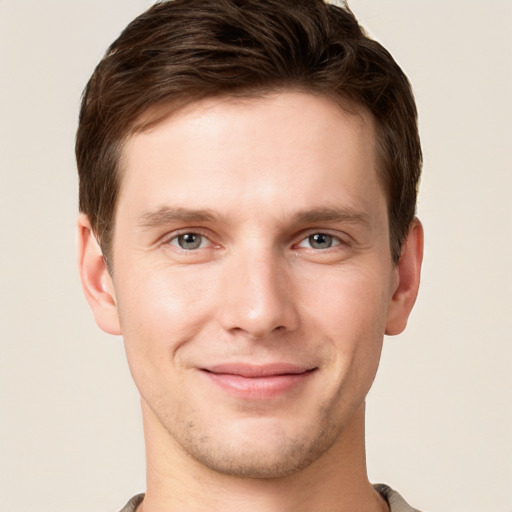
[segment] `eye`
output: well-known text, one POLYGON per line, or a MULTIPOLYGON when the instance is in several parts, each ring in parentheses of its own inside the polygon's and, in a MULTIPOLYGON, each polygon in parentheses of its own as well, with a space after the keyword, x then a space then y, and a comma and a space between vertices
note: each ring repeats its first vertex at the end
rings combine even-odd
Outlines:
POLYGON ((328 234, 324 233, 315 233, 302 240, 298 245, 299 247, 316 249, 317 250, 324 250, 338 245, 341 243, 338 238, 328 234))
POLYGON ((191 233, 184 233, 174 237, 169 242, 170 244, 178 247, 184 250, 190 251, 206 247, 209 243, 209 240, 204 236, 197 233, 189 232, 191 233))

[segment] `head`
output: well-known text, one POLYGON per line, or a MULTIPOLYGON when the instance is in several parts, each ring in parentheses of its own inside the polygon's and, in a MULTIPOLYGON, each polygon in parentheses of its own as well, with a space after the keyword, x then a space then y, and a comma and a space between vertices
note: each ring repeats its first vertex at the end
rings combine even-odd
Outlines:
POLYGON ((337 447, 345 454, 361 444, 364 399, 376 373, 384 333, 396 334, 403 330, 416 296, 422 247, 421 226, 414 219, 417 183, 421 159, 414 103, 407 79, 386 51, 363 34, 351 12, 316 0, 285 2, 278 0, 177 0, 158 3, 128 26, 98 66, 84 94, 77 141, 77 156, 80 175, 80 258, 84 288, 99 325, 107 332, 123 335, 130 368, 141 394, 146 428, 158 453, 171 453, 224 474, 262 478, 281 477, 310 466, 337 447))
POLYGON ((402 244, 415 214, 417 188, 421 167, 421 154, 414 101, 408 80, 391 56, 380 44, 367 37, 350 10, 316 0, 283 1, 279 0, 218 0, 176 0, 157 3, 131 23, 111 46, 93 74, 84 92, 77 136, 76 151, 80 182, 80 210, 87 215, 109 265, 113 270, 115 257, 112 253, 112 241, 117 200, 123 179, 120 166, 124 143, 131 134, 144 130, 186 105, 212 96, 254 97, 282 90, 296 90, 326 97, 348 109, 363 108, 370 112, 375 125, 380 179, 386 193, 390 228, 390 248, 393 261, 398 263, 402 244))

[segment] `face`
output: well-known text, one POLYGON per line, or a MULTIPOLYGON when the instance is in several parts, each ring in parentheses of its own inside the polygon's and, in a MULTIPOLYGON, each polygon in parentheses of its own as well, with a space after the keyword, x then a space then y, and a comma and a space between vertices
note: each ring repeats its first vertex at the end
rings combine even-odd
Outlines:
POLYGON ((253 99, 209 99, 177 113, 150 130, 131 137, 125 146, 122 167, 123 178, 115 221, 112 301, 125 342, 128 360, 150 422, 157 423, 175 447, 202 465, 223 473, 257 477, 282 476, 307 466, 334 447, 361 406, 376 373, 384 333, 389 324, 400 274, 391 259, 386 199, 377 175, 373 124, 369 113, 348 113, 327 99, 294 91, 253 99))

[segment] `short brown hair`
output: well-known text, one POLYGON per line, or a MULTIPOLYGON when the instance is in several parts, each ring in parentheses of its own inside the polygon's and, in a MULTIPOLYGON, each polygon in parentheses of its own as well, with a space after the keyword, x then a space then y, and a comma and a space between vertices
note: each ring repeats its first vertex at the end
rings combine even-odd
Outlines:
POLYGON ((285 89, 295 89, 327 96, 337 101, 347 101, 366 107, 375 119, 380 173, 387 194, 392 259, 398 262, 402 244, 415 214, 417 190, 422 160, 414 98, 407 78, 388 52, 377 42, 367 37, 350 10, 326 3, 322 0, 174 0, 158 2, 128 25, 97 66, 83 93, 76 144, 76 153, 80 184, 79 210, 87 214, 107 261, 110 262, 116 203, 122 177, 118 169, 123 143, 129 135, 143 128, 140 118, 154 107, 169 105, 167 112, 203 98, 221 95, 248 96, 285 89))

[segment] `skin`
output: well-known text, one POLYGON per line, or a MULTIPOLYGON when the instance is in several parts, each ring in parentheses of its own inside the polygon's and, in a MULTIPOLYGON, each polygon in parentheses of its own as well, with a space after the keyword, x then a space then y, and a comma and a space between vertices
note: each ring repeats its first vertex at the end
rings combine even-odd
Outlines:
POLYGON ((399 265, 392 264, 386 198, 378 177, 373 117, 361 109, 351 114, 325 98, 292 91, 251 99, 213 98, 183 109, 147 131, 131 136, 123 150, 122 183, 115 219, 113 275, 109 275, 86 216, 79 217, 80 267, 84 290, 100 327, 111 334, 123 334, 130 369, 141 395, 146 444, 148 482, 143 511, 285 511, 387 511, 387 506, 369 484, 366 474, 364 442, 364 400, 377 371, 384 334, 397 334, 404 329, 418 289, 423 242, 421 223, 415 221, 406 240, 399 265), (215 367, 226 364, 254 371, 280 363, 302 369, 297 383, 284 376, 285 389, 274 389, 273 379, 243 379, 242 391, 218 378, 215 367))

